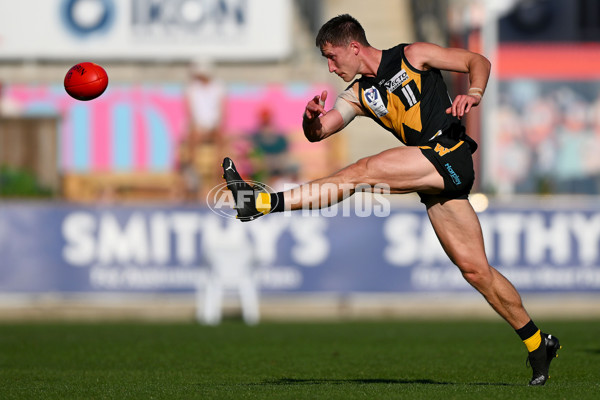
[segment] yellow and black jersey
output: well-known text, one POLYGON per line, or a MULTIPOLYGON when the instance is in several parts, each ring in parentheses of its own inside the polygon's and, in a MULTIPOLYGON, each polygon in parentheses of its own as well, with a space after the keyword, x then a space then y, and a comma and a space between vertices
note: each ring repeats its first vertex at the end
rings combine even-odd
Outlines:
POLYGON ((400 141, 409 146, 421 146, 431 144, 433 140, 451 127, 461 127, 458 119, 450 114, 446 114, 445 110, 452 105, 440 70, 435 69, 420 71, 411 66, 405 57, 404 49, 408 44, 401 44, 389 49, 382 51, 382 58, 375 77, 362 77, 355 81, 352 85, 358 82, 358 95, 360 103, 366 111, 366 115, 373 119, 383 127, 394 134, 400 141))

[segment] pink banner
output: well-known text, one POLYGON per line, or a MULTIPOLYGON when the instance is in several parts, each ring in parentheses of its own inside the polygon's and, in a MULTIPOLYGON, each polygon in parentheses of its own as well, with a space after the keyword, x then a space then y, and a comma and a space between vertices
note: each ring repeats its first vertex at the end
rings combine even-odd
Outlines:
MULTIPOLYGON (((50 85, 7 85, 5 95, 22 109, 25 115, 54 114, 60 116, 60 154, 59 167, 65 172, 124 171, 167 171, 173 168, 177 144, 186 132, 188 122, 183 96, 184 88, 182 84, 135 85, 111 84, 102 96, 92 101, 82 102, 69 98, 60 84, 50 85)), ((275 127, 283 132, 300 131, 302 114, 306 104, 313 96, 330 87, 318 84, 252 85, 241 83, 232 83, 227 86, 225 132, 229 135, 244 135, 253 132, 257 128, 259 115, 265 108, 271 113, 275 127)))

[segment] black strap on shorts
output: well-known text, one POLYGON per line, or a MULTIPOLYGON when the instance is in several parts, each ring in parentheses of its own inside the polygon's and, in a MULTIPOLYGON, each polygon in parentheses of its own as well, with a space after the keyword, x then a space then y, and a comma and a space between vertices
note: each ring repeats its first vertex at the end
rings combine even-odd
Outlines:
POLYGON ((452 139, 459 141, 464 141, 468 144, 472 154, 477 150, 478 146, 476 142, 471 137, 466 134, 466 130, 464 126, 459 123, 454 123, 447 129, 442 133, 452 139))

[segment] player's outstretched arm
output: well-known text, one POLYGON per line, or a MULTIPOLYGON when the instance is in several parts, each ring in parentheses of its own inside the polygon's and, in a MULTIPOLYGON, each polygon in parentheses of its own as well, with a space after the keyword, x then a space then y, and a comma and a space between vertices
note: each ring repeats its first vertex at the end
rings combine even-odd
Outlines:
POLYGON ((452 106, 447 109, 445 113, 451 114, 460 118, 470 111, 471 107, 477 106, 480 102, 488 82, 491 65, 488 59, 479 54, 464 49, 454 48, 445 48, 429 43, 414 43, 406 47, 405 52, 408 61, 415 67, 422 70, 433 68, 444 70, 469 74, 470 90, 465 94, 461 94, 457 95, 453 102, 452 106))
POLYGON ((311 142, 318 142, 328 137, 342 129, 345 125, 342 116, 339 111, 335 109, 325 110, 325 102, 327 98, 327 91, 323 91, 321 95, 317 95, 308 102, 304 112, 302 125, 305 136, 311 142))

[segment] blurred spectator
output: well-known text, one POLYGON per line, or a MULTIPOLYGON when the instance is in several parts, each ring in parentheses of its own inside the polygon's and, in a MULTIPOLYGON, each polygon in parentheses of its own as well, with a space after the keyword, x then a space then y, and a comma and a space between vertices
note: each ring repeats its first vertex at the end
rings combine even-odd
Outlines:
POLYGON ((501 90, 501 97, 497 112, 499 124, 496 139, 496 149, 499 154, 495 155, 494 182, 499 193, 548 194, 600 194, 600 160, 597 155, 600 151, 600 88, 597 82, 519 81, 503 83, 501 90))
POLYGON ((178 159, 178 168, 187 201, 203 200, 204 194, 217 184, 220 177, 219 166, 219 159, 223 156, 222 143, 222 126, 224 119, 224 109, 226 94, 226 89, 224 83, 213 77, 213 65, 206 60, 199 60, 192 64, 190 72, 190 80, 185 91, 185 100, 188 116, 188 129, 187 136, 180 144, 178 159))
POLYGON ((529 179, 525 180, 520 187, 520 192, 536 193, 540 194, 553 192, 553 177, 557 148, 555 133, 556 124, 559 111, 553 101, 541 97, 534 100, 526 106, 522 118, 525 141, 531 154, 531 168, 529 179))
POLYGON ((523 141, 523 134, 517 111, 510 104, 506 103, 499 106, 497 112, 498 127, 496 149, 494 156, 496 160, 496 174, 495 181, 498 193, 508 195, 514 194, 517 186, 525 181, 530 173, 531 155, 523 141))
POLYGON ((595 194, 600 194, 600 157, 597 156, 600 154, 600 94, 596 94, 596 98, 594 102, 590 107, 589 113, 590 121, 593 134, 593 139, 590 144, 586 149, 585 155, 586 165, 586 169, 591 176, 595 183, 595 194))
POLYGON ((252 134, 252 138, 253 146, 252 155, 254 159, 254 180, 266 183, 270 185, 276 179, 287 174, 292 166, 289 160, 289 147, 288 140, 283 132, 277 129, 274 125, 272 111, 266 107, 260 110, 258 117, 258 127, 252 134))
POLYGON ((592 194, 595 190, 595 186, 592 178, 588 176, 585 165, 586 161, 586 149, 592 145, 593 135, 589 128, 587 116, 588 109, 588 105, 584 102, 580 100, 574 100, 566 105, 562 114, 563 120, 556 133, 558 145, 558 150, 556 158, 555 175, 557 182, 558 192, 563 193, 592 194))

